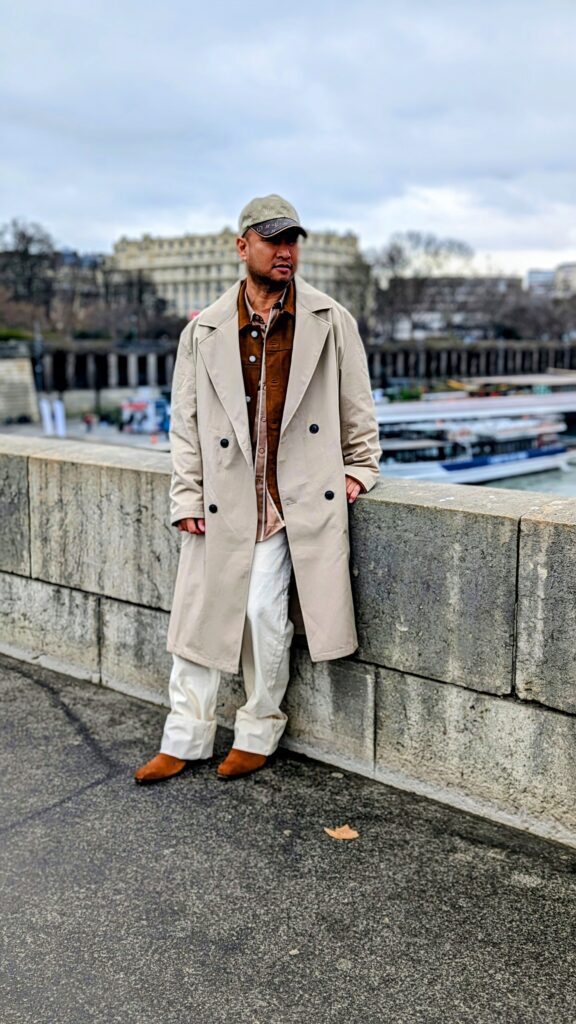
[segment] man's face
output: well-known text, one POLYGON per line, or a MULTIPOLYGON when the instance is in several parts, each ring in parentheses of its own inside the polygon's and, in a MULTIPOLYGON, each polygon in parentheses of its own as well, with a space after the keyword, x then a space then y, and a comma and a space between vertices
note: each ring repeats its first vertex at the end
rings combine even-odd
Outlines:
POLYGON ((274 290, 282 290, 292 279, 298 267, 298 250, 299 232, 295 229, 289 229, 268 239, 262 237, 254 229, 249 229, 244 236, 238 238, 236 244, 239 255, 246 263, 249 274, 256 281, 274 290))

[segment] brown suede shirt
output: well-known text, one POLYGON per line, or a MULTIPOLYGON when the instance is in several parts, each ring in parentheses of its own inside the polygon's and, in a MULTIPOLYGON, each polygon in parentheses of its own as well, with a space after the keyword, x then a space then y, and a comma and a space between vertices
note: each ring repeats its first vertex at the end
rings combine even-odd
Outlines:
POLYGON ((276 474, 278 444, 291 362, 295 321, 295 288, 293 280, 278 301, 271 309, 268 324, 250 307, 246 294, 246 282, 242 281, 238 297, 239 341, 252 444, 258 509, 258 524, 257 541, 262 541, 284 527, 276 474))

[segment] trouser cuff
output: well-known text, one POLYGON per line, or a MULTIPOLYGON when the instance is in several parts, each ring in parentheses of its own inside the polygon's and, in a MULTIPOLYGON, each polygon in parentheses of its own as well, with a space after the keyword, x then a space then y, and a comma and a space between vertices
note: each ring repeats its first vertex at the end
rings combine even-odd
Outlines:
POLYGON ((216 722, 204 723, 197 722, 189 723, 187 729, 182 728, 170 721, 170 716, 168 716, 161 742, 160 752, 182 759, 189 760, 207 759, 212 756, 216 732, 216 722))
POLYGON ((287 718, 283 719, 258 720, 254 725, 245 721, 236 721, 234 732, 234 747, 243 751, 270 756, 276 750, 287 723, 287 718))

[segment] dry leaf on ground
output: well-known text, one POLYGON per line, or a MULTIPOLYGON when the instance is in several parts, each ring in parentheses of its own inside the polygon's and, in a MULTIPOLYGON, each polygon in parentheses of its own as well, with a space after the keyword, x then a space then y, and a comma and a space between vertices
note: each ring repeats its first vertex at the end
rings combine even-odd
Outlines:
POLYGON ((356 830, 351 828, 348 824, 334 829, 324 828, 324 831, 331 837, 338 840, 350 840, 358 838, 360 834, 356 830))

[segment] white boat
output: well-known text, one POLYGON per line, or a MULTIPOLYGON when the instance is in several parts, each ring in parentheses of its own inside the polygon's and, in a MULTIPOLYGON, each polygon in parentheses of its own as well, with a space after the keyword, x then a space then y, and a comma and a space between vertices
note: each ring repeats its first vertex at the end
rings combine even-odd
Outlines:
POLYGON ((424 421, 394 423, 385 414, 379 414, 380 436, 382 451, 380 471, 383 476, 407 479, 423 479, 437 482, 476 483, 556 469, 568 469, 570 451, 559 435, 567 429, 563 416, 545 413, 540 415, 495 416, 488 418, 438 420, 434 414, 424 421))

